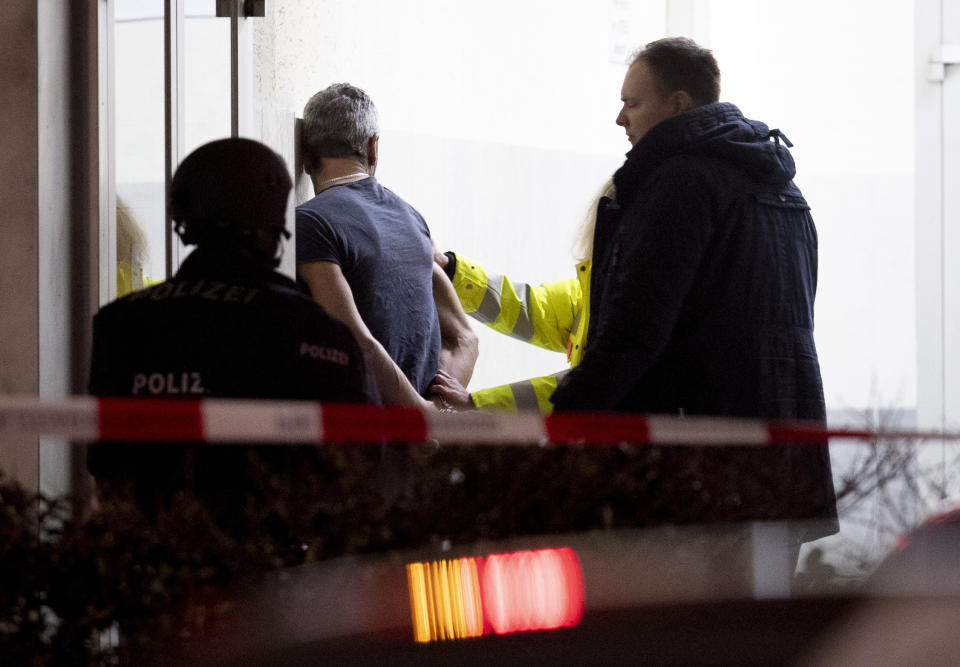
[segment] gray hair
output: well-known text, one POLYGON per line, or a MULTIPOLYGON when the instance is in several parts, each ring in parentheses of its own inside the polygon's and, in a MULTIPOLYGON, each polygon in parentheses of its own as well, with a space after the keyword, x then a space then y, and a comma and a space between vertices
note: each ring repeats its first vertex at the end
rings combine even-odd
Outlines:
POLYGON ((378 113, 372 100, 364 91, 348 83, 336 83, 317 93, 307 102, 303 113, 302 136, 303 160, 305 168, 309 173, 320 166, 322 158, 359 157, 367 162, 367 146, 369 140, 379 132, 378 113))

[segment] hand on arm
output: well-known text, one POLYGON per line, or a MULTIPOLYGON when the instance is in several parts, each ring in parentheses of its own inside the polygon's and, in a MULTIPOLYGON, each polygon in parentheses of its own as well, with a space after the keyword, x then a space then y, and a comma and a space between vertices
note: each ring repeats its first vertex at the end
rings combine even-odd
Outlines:
POLYGON ((409 406, 432 409, 434 404, 422 398, 380 343, 372 335, 359 314, 352 295, 352 291, 337 263, 318 261, 298 265, 297 270, 300 277, 306 282, 315 301, 331 315, 347 325, 357 340, 379 389, 384 404, 409 406))
POLYGON ((435 377, 431 382, 429 390, 430 397, 435 397, 441 401, 441 405, 444 403, 458 410, 471 410, 476 408, 471 395, 457 379, 442 369, 440 369, 435 377))

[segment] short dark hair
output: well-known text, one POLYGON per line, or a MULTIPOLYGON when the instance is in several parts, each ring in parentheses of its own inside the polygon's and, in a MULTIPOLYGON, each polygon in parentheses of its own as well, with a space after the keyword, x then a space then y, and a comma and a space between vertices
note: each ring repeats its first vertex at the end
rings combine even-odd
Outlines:
POLYGON ((651 42, 633 55, 631 65, 642 59, 658 81, 658 87, 661 93, 667 94, 680 90, 687 92, 691 97, 695 106, 701 106, 718 101, 720 92, 720 71, 716 60, 711 51, 702 47, 692 40, 684 37, 670 37, 651 42))
POLYGON ((315 94, 304 107, 301 140, 304 165, 308 172, 312 172, 324 157, 338 158, 357 157, 367 161, 367 143, 379 130, 377 110, 371 98, 363 90, 348 83, 336 83, 315 94))

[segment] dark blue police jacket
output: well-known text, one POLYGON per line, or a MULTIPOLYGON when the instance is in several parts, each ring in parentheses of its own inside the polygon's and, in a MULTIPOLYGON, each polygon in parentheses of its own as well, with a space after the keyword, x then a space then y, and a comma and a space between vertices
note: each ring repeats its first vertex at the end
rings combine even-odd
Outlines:
MULTIPOLYGON (((348 328, 299 291, 293 281, 241 254, 195 250, 172 279, 113 301, 95 316, 90 392, 99 396, 194 398, 218 397, 315 400, 329 402, 373 402, 378 400, 359 348, 348 328)), ((103 487, 117 490, 125 487, 149 513, 179 490, 189 488, 208 501, 215 512, 232 521, 258 483, 259 470, 250 464, 252 448, 176 444, 134 445, 104 443, 90 446, 87 466, 103 487)), ((294 448, 274 447, 260 458, 277 472, 303 465, 311 456, 294 448)))
POLYGON ((104 307, 94 318, 94 338, 89 391, 100 396, 231 397, 367 402, 374 399, 361 353, 348 327, 330 316, 284 276, 237 254, 221 255, 197 250, 189 256, 172 279, 126 296, 104 307))

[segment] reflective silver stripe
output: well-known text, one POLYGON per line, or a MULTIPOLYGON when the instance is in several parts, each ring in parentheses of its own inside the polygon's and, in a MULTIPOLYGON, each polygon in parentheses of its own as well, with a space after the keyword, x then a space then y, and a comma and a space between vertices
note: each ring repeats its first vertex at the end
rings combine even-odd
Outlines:
POLYGON ((499 315, 501 310, 501 288, 503 280, 503 276, 494 274, 488 276, 487 285, 482 301, 476 311, 472 314, 474 318, 484 323, 493 323, 499 315))
POLYGON ((583 308, 577 310, 571 329, 571 334, 570 332, 571 337, 577 333, 583 311, 583 308))
MULTIPOLYGON (((532 380, 526 380, 509 385, 517 410, 539 410, 540 407, 537 394, 534 386, 532 380)), ((569 373, 569 369, 559 372, 551 375, 556 379, 557 384, 569 373)))
POLYGON ((539 405, 536 393, 532 383, 528 380, 511 384, 510 388, 513 395, 517 410, 539 410, 539 405))
POLYGON ((532 291, 528 285, 523 283, 513 283, 514 290, 518 295, 522 304, 522 308, 518 314, 517 320, 511 334, 515 338, 526 341, 531 340, 534 334, 534 328, 530 316, 532 304, 532 291))

